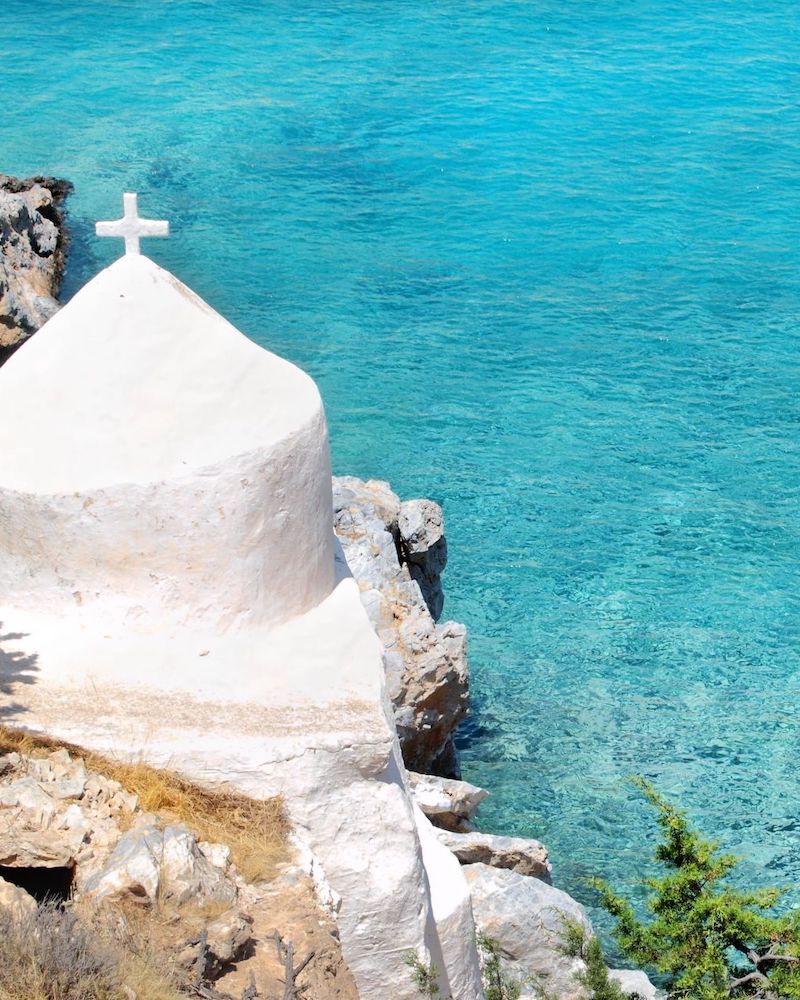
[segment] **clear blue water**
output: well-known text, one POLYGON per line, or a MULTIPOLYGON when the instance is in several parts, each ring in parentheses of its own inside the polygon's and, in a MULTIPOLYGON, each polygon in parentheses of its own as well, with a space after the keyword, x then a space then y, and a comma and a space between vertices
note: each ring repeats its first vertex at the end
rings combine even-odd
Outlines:
POLYGON ((94 220, 119 216, 122 190, 139 190, 142 213, 172 220, 173 237, 148 249, 253 338, 310 370, 327 402, 337 471, 389 479, 403 495, 432 495, 444 504, 450 541, 446 612, 470 625, 474 715, 461 740, 465 775, 493 790, 481 816, 484 828, 538 836, 550 845, 559 883, 585 897, 580 878, 593 871, 630 886, 646 860, 653 823, 623 778, 632 771, 645 774, 728 847, 749 855, 744 877, 796 884, 800 875, 798 760, 800 749, 800 364, 800 11, 790 0, 755 5, 727 0, 582 2, 241 2, 42 2, 6 1, 0 36, 1 170, 60 174, 74 180, 69 294, 121 251, 91 234, 94 220))

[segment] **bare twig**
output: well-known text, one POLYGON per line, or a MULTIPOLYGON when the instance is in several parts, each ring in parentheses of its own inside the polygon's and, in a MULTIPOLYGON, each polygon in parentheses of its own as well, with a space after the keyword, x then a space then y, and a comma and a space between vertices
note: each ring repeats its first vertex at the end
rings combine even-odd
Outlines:
POLYGON ((758 981, 761 982, 768 982, 768 978, 761 973, 761 972, 755 971, 747 974, 737 979, 731 980, 728 987, 729 991, 731 992, 749 983, 758 981))
POLYGON ((284 991, 283 1000, 297 1000, 300 992, 304 991, 307 987, 297 986, 296 981, 299 976, 315 956, 315 951, 310 952, 296 967, 294 963, 294 950, 292 942, 284 942, 276 929, 274 935, 278 956, 284 967, 284 991))

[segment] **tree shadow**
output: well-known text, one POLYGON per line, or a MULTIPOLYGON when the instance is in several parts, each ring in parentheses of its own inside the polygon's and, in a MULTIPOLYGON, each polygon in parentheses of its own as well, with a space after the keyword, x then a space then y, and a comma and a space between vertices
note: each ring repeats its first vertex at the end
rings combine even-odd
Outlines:
POLYGON ((38 670, 38 654, 3 648, 3 643, 25 639, 27 633, 2 632, 3 623, 0 621, 0 722, 28 710, 22 705, 10 700, 17 691, 19 686, 34 684, 38 670))

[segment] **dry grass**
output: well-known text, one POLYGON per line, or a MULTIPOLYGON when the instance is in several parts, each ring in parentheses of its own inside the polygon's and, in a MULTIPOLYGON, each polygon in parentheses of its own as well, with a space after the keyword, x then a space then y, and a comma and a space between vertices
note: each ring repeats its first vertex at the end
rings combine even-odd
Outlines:
POLYGON ((154 953, 147 955, 126 947, 110 924, 99 926, 97 920, 87 922, 71 911, 63 911, 55 904, 44 904, 32 913, 15 919, 8 910, 0 910, 0 1000, 129 1000, 132 990, 138 1000, 178 1000, 186 995, 179 990, 177 979, 166 970, 163 957, 154 953))
POLYGON ((88 768, 119 782, 125 789, 137 795, 144 811, 157 813, 164 819, 181 822, 191 829, 199 839, 228 845, 241 876, 251 882, 273 878, 279 864, 289 859, 288 835, 290 827, 280 797, 258 801, 226 788, 207 790, 168 770, 157 769, 143 763, 124 763, 64 742, 0 726, 0 753, 16 752, 32 756, 44 756, 58 749, 65 749, 74 757, 82 757, 88 768))

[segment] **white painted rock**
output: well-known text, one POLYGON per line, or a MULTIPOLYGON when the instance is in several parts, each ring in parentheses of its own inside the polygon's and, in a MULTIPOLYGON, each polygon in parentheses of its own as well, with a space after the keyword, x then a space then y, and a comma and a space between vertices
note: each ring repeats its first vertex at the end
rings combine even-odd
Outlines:
POLYGON ((0 877, 0 908, 7 910, 16 922, 35 913, 37 909, 37 904, 33 897, 19 887, 5 880, 0 877))
POLYGON ((479 930, 500 944, 503 955, 502 961, 509 973, 518 980, 534 979, 545 993, 563 1000, 585 1000, 585 991, 576 978, 586 968, 583 960, 563 955, 563 917, 579 922, 591 934, 591 926, 582 906, 570 896, 536 878, 530 878, 509 870, 492 868, 484 864, 473 864, 462 867, 470 888, 474 918, 479 930))
POLYGON ((235 625, 274 625, 312 609, 330 593, 335 583, 331 518, 331 479, 326 425, 319 391, 306 373, 250 341, 173 276, 144 256, 127 254, 95 277, 0 369, 0 507, 0 601, 16 609, 111 634, 121 628, 145 631, 191 624, 225 629, 235 625), (31 398, 48 402, 31 408, 31 398))
POLYGON ((471 829, 471 822, 480 803, 489 795, 488 791, 465 781, 438 777, 409 771, 407 775, 412 796, 415 802, 425 815, 436 825, 448 830, 463 831, 471 829))
POLYGON ((477 832, 459 833, 443 829, 437 829, 437 837, 458 859, 463 864, 483 863, 492 867, 512 870, 519 874, 538 878, 550 884, 552 868, 548 860, 548 852, 545 846, 536 840, 521 838, 500 836, 477 832))

